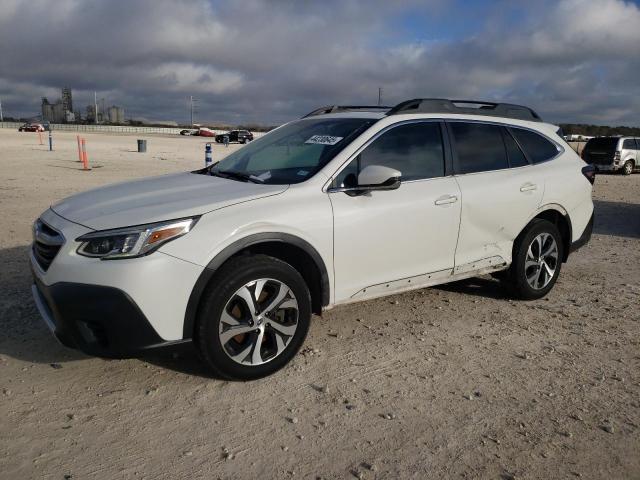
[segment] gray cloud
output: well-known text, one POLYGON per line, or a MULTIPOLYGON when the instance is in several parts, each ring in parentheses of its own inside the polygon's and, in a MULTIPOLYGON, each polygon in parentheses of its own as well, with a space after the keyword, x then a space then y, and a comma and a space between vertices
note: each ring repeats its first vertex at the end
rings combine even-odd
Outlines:
POLYGON ((188 95, 198 98, 198 119, 211 121, 276 123, 288 120, 325 103, 375 103, 378 85, 384 88, 386 104, 421 96, 466 97, 520 102, 538 109, 548 120, 640 125, 640 102, 637 79, 640 73, 640 11, 636 4, 618 0, 568 0, 518 5, 518 15, 512 14, 513 2, 498 2, 479 20, 476 11, 468 10, 469 34, 448 37, 426 26, 422 36, 403 30, 402 18, 414 14, 445 23, 452 7, 457 15, 466 15, 461 5, 450 6, 443 0, 400 2, 358 0, 313 2, 246 0, 242 2, 194 0, 119 0, 88 2, 80 0, 5 0, 0 11, 0 95, 6 114, 25 115, 38 113, 40 96, 58 97, 61 85, 72 86, 76 105, 89 103, 95 90, 110 103, 124 105, 129 115, 186 122, 188 95))

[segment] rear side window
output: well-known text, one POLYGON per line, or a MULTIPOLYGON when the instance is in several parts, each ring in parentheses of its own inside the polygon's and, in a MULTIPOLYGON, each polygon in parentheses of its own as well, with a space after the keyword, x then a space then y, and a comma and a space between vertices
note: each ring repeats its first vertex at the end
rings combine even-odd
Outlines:
POLYGON ((546 161, 554 157, 558 154, 558 149, 554 144, 539 134, 529 130, 511 127, 510 130, 528 157, 534 164, 546 161))
POLYGON ((631 150, 635 150, 636 148, 635 141, 632 139, 625 139, 623 143, 623 149, 631 150))
POLYGON ((529 164, 525 156, 520 148, 512 136, 507 129, 503 129, 504 136, 504 140, 510 167, 514 168, 524 166, 529 164))
POLYGON ((449 123, 454 140, 457 157, 457 173, 462 174, 505 169, 509 167, 502 134, 500 126, 477 123, 453 122, 449 123))

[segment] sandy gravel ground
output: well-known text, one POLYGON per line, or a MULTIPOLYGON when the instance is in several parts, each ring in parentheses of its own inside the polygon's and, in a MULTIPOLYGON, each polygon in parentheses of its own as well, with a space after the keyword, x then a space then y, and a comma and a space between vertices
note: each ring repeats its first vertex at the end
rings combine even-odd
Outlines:
MULTIPOLYGON (((543 478, 640 479, 640 176, 599 176, 595 190, 597 220, 592 242, 569 259, 556 287, 546 299, 532 302, 510 301, 489 277, 338 308, 314 320, 305 348, 289 367, 269 378, 250 383, 233 383, 210 378, 190 351, 138 359, 110 361, 88 357, 58 345, 39 318, 29 293, 30 279, 27 258, 31 222, 54 201, 72 193, 117 180, 196 168, 203 164, 203 139, 149 136, 149 153, 134 153, 136 136, 86 135, 91 163, 100 167, 88 172, 79 171, 73 133, 56 133, 54 153, 37 144, 37 135, 0 130, 0 426, 0 478, 39 478, 231 478, 420 478, 538 479, 543 478)), ((214 147, 214 158, 224 154, 224 147, 214 147)))

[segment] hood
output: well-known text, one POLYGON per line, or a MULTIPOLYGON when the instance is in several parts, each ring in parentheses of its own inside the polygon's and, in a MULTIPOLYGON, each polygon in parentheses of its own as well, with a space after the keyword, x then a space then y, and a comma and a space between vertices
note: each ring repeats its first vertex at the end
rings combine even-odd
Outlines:
POLYGON ((268 185, 249 183, 194 173, 180 173, 125 182, 94 189, 71 196, 52 206, 52 210, 66 219, 93 229, 99 230, 123 227, 198 215, 235 204, 281 193, 287 189, 289 185, 268 185))

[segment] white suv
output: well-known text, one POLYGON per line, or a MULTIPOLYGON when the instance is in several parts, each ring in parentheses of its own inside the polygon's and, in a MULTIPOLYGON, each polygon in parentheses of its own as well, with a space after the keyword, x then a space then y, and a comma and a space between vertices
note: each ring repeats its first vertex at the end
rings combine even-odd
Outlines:
POLYGON ((224 378, 251 379, 270 374, 290 361, 305 340, 312 314, 339 305, 490 273, 499 278, 517 298, 532 299, 544 296, 553 286, 570 252, 589 241, 593 222, 592 185, 595 173, 556 134, 556 127, 545 123, 529 108, 513 105, 417 98, 390 108, 327 107, 276 129, 206 169, 122 183, 75 195, 52 206, 35 223, 31 261, 34 277, 33 295, 40 312, 53 333, 66 345, 100 356, 127 356, 151 348, 192 341, 209 367, 224 378))

